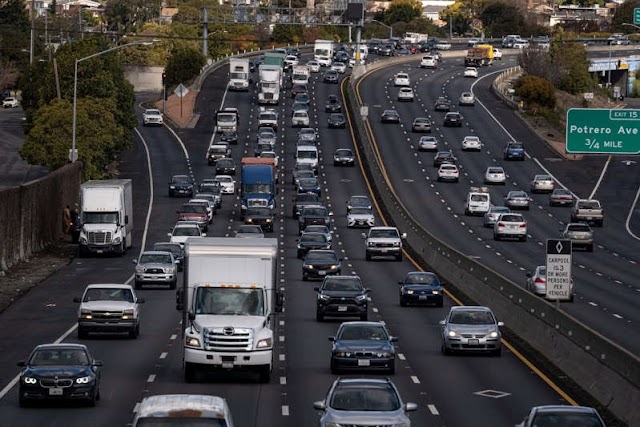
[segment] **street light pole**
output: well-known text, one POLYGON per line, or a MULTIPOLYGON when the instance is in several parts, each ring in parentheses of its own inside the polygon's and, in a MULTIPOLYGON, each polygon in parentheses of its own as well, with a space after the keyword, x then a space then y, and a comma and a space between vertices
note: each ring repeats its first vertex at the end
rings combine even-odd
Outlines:
POLYGON ((74 163, 77 159, 76 142, 76 122, 77 100, 77 88, 78 68, 78 64, 83 61, 126 47, 134 45, 151 45, 154 41, 149 42, 145 41, 146 42, 133 42, 118 46, 75 60, 74 71, 74 84, 73 99, 72 122, 72 147, 69 156, 70 163, 74 163))
POLYGON ((373 19, 370 20, 373 22, 375 22, 389 29, 389 39, 393 38, 393 30, 392 26, 390 26, 380 21, 373 19))

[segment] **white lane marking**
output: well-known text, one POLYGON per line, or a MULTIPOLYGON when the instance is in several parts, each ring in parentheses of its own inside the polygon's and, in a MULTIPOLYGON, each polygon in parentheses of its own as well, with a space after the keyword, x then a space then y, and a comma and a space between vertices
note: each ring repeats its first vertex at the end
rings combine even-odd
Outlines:
POLYGON ((399 359, 404 361, 405 359, 406 361, 406 358, 404 354, 400 353, 397 354, 397 355, 399 359))
POLYGON ((427 406, 432 415, 439 415, 439 413, 435 405, 431 404, 428 404, 427 406))
POLYGON ((282 405, 281 412, 283 417, 284 416, 289 416, 289 406, 287 405, 282 405))
POLYGON ((155 374, 151 374, 151 376, 150 374, 147 380, 148 383, 151 383, 155 381, 156 377, 156 375, 155 374))
POLYGON ((285 385, 287 384, 287 380, 286 377, 280 377, 280 385, 285 385))
POLYGON ((420 381, 417 376, 412 376, 410 377, 412 381, 412 382, 416 384, 420 384, 420 381))
POLYGON ((593 199, 602 181, 610 163, 612 156, 608 156, 607 160, 599 177, 596 183, 594 188, 588 198, 589 199, 593 199))
POLYGON ((285 336, 279 336, 279 342, 284 342, 285 340, 285 336))
POLYGON ((162 352, 160 356, 159 355, 159 359, 165 359, 168 355, 168 353, 166 352, 162 352))
POLYGON ((284 355, 286 354, 279 354, 279 361, 285 361, 286 356, 284 355))
POLYGON ((619 315, 620 314, 613 313, 613 316, 619 319, 623 319, 623 316, 619 315))
POLYGON ((172 334, 170 337, 170 340, 174 340, 178 337, 177 336, 176 334, 172 334))
POLYGON ((590 302, 587 303, 591 305, 595 307, 599 306, 595 303, 590 301, 590 302))
POLYGON ((639 187, 634 200, 625 222, 625 227, 628 233, 637 240, 640 240, 640 237, 636 235, 632 232, 630 228, 630 224, 631 218, 635 209, 636 203, 637 205, 639 198, 640 200, 640 185, 639 187))

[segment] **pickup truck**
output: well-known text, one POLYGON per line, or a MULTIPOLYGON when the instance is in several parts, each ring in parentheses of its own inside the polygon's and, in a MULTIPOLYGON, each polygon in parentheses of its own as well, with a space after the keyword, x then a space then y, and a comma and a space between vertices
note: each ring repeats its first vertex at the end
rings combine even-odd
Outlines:
POLYGON ((401 262, 403 257, 402 251, 403 249, 403 240, 407 237, 406 233, 400 233, 396 227, 385 227, 379 226, 377 227, 371 227, 368 232, 362 234, 362 238, 365 239, 365 253, 367 261, 371 261, 373 256, 394 256, 396 261, 401 262))
POLYGON ((590 199, 578 199, 574 206, 571 213, 571 222, 593 222, 597 227, 602 227, 603 223, 603 208, 598 200, 590 199))

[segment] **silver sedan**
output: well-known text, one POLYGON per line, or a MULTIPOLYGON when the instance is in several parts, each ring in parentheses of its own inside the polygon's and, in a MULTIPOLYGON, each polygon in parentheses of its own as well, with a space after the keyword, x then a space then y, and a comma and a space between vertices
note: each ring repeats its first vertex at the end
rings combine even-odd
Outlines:
POLYGON ((530 210, 530 203, 532 200, 530 196, 526 192, 522 191, 510 191, 505 198, 505 205, 512 209, 519 209, 530 210))
POLYGON ((504 206, 491 206, 489 210, 485 213, 484 218, 483 225, 486 227, 493 227, 500 215, 506 213, 511 213, 510 209, 504 206))
POLYGON ((485 173, 484 182, 486 184, 500 184, 504 185, 506 181, 506 176, 505 172, 503 168, 499 166, 491 166, 493 167, 488 167, 485 173))
POLYGON ((421 151, 437 151, 438 149, 438 141, 436 137, 434 136, 422 136, 418 142, 418 150, 421 151))
POLYGON ((530 190, 532 193, 539 192, 552 192, 555 187, 555 182, 553 178, 549 175, 535 175, 533 179, 530 184, 530 190))
POLYGON ((440 321, 442 328, 442 351, 446 356, 455 351, 476 352, 488 352, 497 356, 501 356, 501 333, 499 328, 505 324, 498 322, 492 312, 488 307, 475 306, 453 306, 444 320, 440 321))

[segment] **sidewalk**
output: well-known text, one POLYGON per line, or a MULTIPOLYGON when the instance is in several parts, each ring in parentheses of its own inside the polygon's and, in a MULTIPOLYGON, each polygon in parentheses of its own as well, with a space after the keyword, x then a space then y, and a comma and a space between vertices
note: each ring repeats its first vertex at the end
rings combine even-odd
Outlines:
MULTIPOLYGON (((196 125, 200 115, 193 112, 198 91, 190 90, 182 99, 174 94, 168 97, 165 106, 165 118, 174 124, 178 128, 192 128, 196 125)), ((163 110, 163 102, 161 99, 155 103, 156 107, 161 111, 163 110)))

